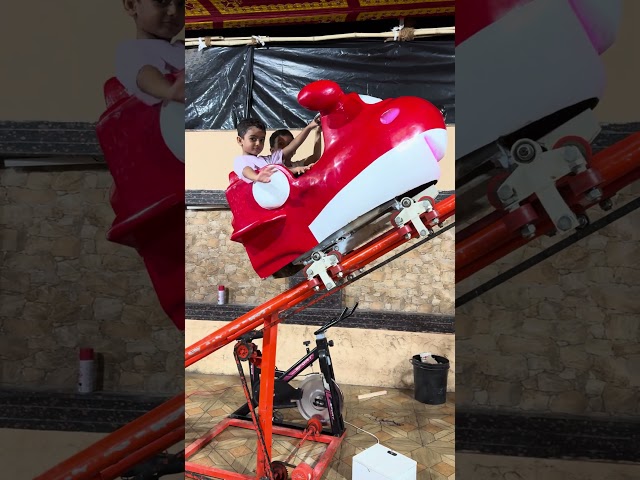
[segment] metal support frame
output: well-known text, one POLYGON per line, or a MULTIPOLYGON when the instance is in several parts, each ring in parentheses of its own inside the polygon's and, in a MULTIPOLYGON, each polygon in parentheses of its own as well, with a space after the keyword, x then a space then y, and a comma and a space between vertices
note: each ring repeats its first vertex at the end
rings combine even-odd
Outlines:
MULTIPOLYGON (((258 407, 259 415, 259 421, 269 457, 272 451, 273 429, 272 419, 273 415, 273 399, 275 384, 275 367, 277 340, 277 328, 279 321, 278 312, 274 312, 269 319, 264 322, 264 333, 262 350, 263 354, 261 366, 262 373, 260 381, 260 391, 264 393, 260 395, 258 407)), ((258 448, 258 455, 257 468, 258 478, 265 477, 265 463, 269 465, 271 458, 264 459, 262 451, 258 448)))
MULTIPOLYGON (((195 474, 228 480, 254 480, 261 477, 254 475, 250 475, 231 472, 215 467, 207 467, 188 460, 212 441, 225 430, 230 427, 243 428, 251 430, 255 429, 252 423, 245 420, 230 418, 226 418, 217 425, 206 434, 189 445, 185 451, 185 477, 199 479, 195 474)), ((319 434, 306 440, 327 444, 327 448, 315 465, 313 469, 315 479, 321 478, 344 438, 345 434, 338 437, 324 434, 319 434)), ((306 435, 302 430, 278 426, 273 426, 273 434, 301 439, 306 435)))
MULTIPOLYGON (((260 387, 259 408, 260 425, 269 455, 271 454, 272 435, 277 429, 278 434, 302 438, 300 432, 294 429, 274 426, 272 420, 274 385, 275 378, 276 332, 275 328, 280 321, 279 314, 283 310, 294 307, 314 294, 320 282, 312 277, 230 323, 186 349, 185 354, 185 366, 189 366, 237 339, 242 335, 264 325, 260 387)), ((345 256, 340 263, 341 268, 336 274, 342 273, 341 278, 362 268, 411 239, 420 236, 414 221, 400 227, 396 227, 365 245, 345 256)), ((455 196, 451 196, 435 205, 435 208, 423 208, 422 221, 430 227, 440 224, 455 213, 455 196)), ((227 472, 217 469, 208 470, 207 467, 199 467, 191 471, 202 474, 205 470, 225 480, 233 480, 247 478, 262 478, 264 474, 264 460, 258 448, 257 477, 244 477, 232 472, 227 472)), ((333 454, 339 442, 331 453, 328 449, 315 467, 314 472, 321 466, 323 472, 330 460, 329 453, 333 454)), ((202 442, 194 444, 193 448, 202 447, 223 430, 214 430, 214 435, 203 436, 202 442)), ((343 438, 344 434, 339 437, 326 436, 330 438, 343 438)), ((331 278, 332 282, 338 282, 337 278, 331 278)), ((321 473, 313 478, 320 479, 321 473)), ((240 422, 245 421, 234 419, 227 419, 240 422)), ((189 468, 196 468, 189 462, 189 468)), ((186 455, 193 454, 191 449, 186 455)))

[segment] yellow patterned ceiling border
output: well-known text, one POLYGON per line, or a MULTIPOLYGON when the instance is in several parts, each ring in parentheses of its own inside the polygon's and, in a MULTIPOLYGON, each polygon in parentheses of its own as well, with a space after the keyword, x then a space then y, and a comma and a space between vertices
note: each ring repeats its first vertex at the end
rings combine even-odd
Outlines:
POLYGON ((272 2, 264 5, 259 5, 243 6, 241 0, 233 0, 229 1, 219 0, 210 0, 220 12, 222 14, 247 14, 256 13, 279 12, 304 11, 322 9, 347 8, 348 4, 347 0, 321 0, 314 2, 290 3, 285 4, 272 2))
POLYGON ((211 14, 198 0, 186 0, 185 7, 185 13, 187 17, 203 16, 207 16, 211 14))
POLYGON ((206 21, 204 22, 196 22, 186 23, 185 25, 185 29, 188 30, 200 30, 213 29, 213 21, 206 21))
POLYGON ((455 7, 441 7, 405 10, 393 10, 374 12, 363 12, 358 15, 357 21, 376 20, 385 19, 391 17, 405 17, 427 15, 441 15, 455 12, 455 7))
POLYGON ((396 6, 413 4, 424 3, 442 3, 448 0, 359 0, 360 6, 365 7, 391 6, 396 6))
POLYGON ((332 23, 345 22, 347 15, 345 14, 327 14, 325 15, 319 15, 288 17, 262 19, 258 18, 254 19, 232 20, 226 21, 223 22, 223 28, 241 28, 262 25, 296 23, 304 22, 315 23, 332 23))

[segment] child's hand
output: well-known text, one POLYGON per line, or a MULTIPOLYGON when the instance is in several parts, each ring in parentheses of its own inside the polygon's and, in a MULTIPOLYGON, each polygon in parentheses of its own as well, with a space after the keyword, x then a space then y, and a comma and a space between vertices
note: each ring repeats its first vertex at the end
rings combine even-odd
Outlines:
POLYGON ((271 165, 270 165, 260 170, 260 171, 254 181, 255 182, 267 183, 271 182, 270 177, 278 170, 275 166, 271 165))
POLYGON ((314 128, 318 127, 321 125, 320 120, 320 116, 318 115, 308 124, 306 128, 310 130, 314 128))
POLYGON ((293 173, 299 175, 304 173, 308 170, 310 169, 311 165, 307 165, 309 166, 305 166, 293 167, 291 170, 293 173))

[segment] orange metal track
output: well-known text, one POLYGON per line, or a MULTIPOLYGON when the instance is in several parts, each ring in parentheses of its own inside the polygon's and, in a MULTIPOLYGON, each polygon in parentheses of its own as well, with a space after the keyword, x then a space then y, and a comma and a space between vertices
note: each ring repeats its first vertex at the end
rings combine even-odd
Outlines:
POLYGON ((110 480, 114 479, 134 465, 152 456, 169 448, 184 439, 184 395, 180 394, 137 419, 121 428, 48 471, 33 480, 110 480))
MULTIPOLYGON (((186 349, 185 354, 185 368, 189 366, 235 340, 242 335, 257 328, 275 312, 290 308, 310 297, 314 294, 314 287, 319 286, 318 281, 314 279, 305 281, 268 301, 202 339, 186 349)), ((408 241, 405 237, 406 233, 410 233, 413 238, 418 237, 417 233, 411 224, 404 227, 394 229, 384 234, 380 237, 346 255, 341 262, 345 276, 364 267, 408 241)), ((455 194, 434 205, 441 224, 455 213, 455 194)), ((429 214, 423 214, 424 218, 429 214)))

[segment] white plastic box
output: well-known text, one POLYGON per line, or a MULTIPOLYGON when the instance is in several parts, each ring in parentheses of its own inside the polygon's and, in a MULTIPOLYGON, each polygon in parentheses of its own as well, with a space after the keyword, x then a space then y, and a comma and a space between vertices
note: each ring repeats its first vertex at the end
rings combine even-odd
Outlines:
POLYGON ((352 470, 352 480, 416 480, 417 474, 417 462, 380 444, 376 444, 353 457, 352 470))

